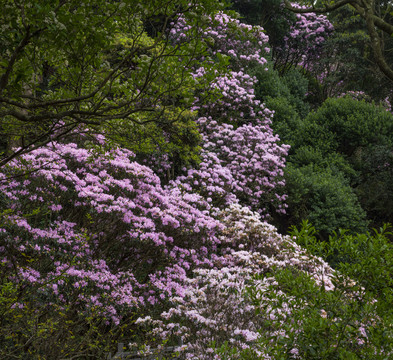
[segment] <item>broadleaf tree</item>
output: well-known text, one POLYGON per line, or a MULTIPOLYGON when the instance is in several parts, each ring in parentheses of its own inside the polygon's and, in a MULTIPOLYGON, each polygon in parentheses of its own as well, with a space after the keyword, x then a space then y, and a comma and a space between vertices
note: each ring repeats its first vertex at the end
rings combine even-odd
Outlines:
POLYGON ((189 123, 189 114, 185 114, 190 107, 192 97, 190 93, 196 84, 189 72, 192 63, 204 52, 204 44, 198 40, 203 27, 203 14, 210 14, 222 5, 209 0, 187 1, 183 0, 146 2, 138 0, 112 1, 19 1, 3 0, 2 7, 0 37, 2 45, 0 52, 0 115, 2 119, 0 130, 3 140, 0 167, 16 157, 48 142, 65 136, 77 127, 106 133, 107 137, 127 141, 127 134, 141 132, 147 126, 156 126, 148 133, 175 133, 185 123, 189 123), (193 28, 193 37, 186 43, 173 44, 168 36, 172 23, 180 16, 184 16, 193 28))

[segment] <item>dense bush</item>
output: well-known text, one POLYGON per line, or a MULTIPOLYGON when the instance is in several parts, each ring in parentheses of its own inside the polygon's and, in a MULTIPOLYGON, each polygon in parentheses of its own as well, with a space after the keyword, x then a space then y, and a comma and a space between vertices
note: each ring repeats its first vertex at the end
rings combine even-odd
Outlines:
POLYGON ((328 234, 341 228, 345 228, 355 232, 365 231, 367 227, 366 214, 359 204, 358 199, 342 173, 331 170, 331 168, 318 168, 312 164, 306 166, 298 167, 289 162, 285 174, 286 182, 286 187, 288 194, 288 220, 289 224, 298 224, 304 219, 310 220, 320 231, 321 236, 326 239, 328 234))
POLYGON ((285 175, 288 209, 287 216, 280 219, 283 230, 290 225, 298 224, 303 218, 312 221, 325 237, 332 231, 336 231, 339 227, 361 232, 366 230, 369 222, 377 226, 391 219, 391 158, 393 139, 393 116, 384 107, 365 100, 361 93, 353 92, 339 98, 329 99, 317 110, 309 113, 306 118, 301 119, 287 101, 280 98, 273 98, 269 105, 279 109, 273 126, 283 139, 291 145, 285 175))
MULTIPOLYGON (((267 71, 261 67, 257 67, 252 70, 252 74, 256 76, 258 82, 255 87, 255 93, 257 98, 266 103, 277 98, 284 99, 298 112, 301 117, 305 117, 309 111, 309 106, 307 102, 308 82, 307 78, 297 69, 293 69, 281 76, 276 70, 273 70, 270 66, 267 71)), ((273 108, 271 109, 275 110, 277 109, 273 108)))
POLYGON ((325 153, 334 152, 338 152, 348 157, 355 155, 357 149, 372 145, 377 145, 390 144, 392 140, 393 128, 393 117, 391 113, 387 112, 385 108, 374 104, 356 100, 349 96, 341 98, 330 98, 316 111, 308 115, 298 133, 298 145, 309 145, 319 149, 325 153))
POLYGON ((2 317, 2 355, 6 358, 13 352, 30 352, 36 356, 45 354, 48 358, 62 349, 64 357, 74 353, 76 347, 82 353, 95 354, 103 348, 91 349, 88 318, 92 323, 92 332, 108 333, 121 322, 125 326, 134 318, 135 310, 146 311, 155 304, 163 304, 171 294, 182 294, 181 278, 185 277, 185 271, 193 266, 212 265, 216 257, 211 258, 208 249, 216 248, 219 241, 214 234, 220 223, 205 212, 209 209, 208 203, 197 194, 183 194, 176 188, 165 190, 161 187, 158 177, 148 168, 135 162, 131 152, 119 148, 100 154, 72 143, 65 144, 53 143, 45 148, 37 150, 12 163, 1 174, 1 183, 3 210, 1 221, 1 258, 2 284, 7 289, 5 301, 13 303, 13 308, 21 309, 27 328, 14 320, 15 311, 8 312, 10 317, 2 317), (63 337, 62 321, 69 321, 72 326, 80 326, 76 345, 63 337), (49 338, 43 342, 35 325, 38 320, 46 328, 53 324, 49 338), (8 176, 18 176, 9 182, 8 176), (13 302, 8 296, 14 296, 13 302))
POLYGON ((375 224, 381 225, 383 221, 391 220, 390 201, 391 197, 390 184, 391 164, 390 157, 393 141, 393 116, 385 108, 363 100, 358 100, 349 95, 342 98, 328 99, 317 111, 310 113, 298 129, 296 141, 292 146, 296 154, 307 145, 325 157, 331 157, 335 153, 343 157, 352 170, 347 167, 341 169, 357 195, 362 207, 375 224))

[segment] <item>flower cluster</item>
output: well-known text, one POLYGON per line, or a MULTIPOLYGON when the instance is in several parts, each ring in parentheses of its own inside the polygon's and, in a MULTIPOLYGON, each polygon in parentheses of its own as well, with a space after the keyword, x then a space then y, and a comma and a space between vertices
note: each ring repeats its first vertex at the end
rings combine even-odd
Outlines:
MULTIPOLYGON (((318 15, 312 12, 302 14, 300 13, 295 14, 296 18, 296 22, 291 25, 289 33, 284 38, 284 48, 279 50, 283 53, 281 58, 285 58, 286 62, 295 65, 299 65, 311 71, 320 58, 323 47, 327 40, 334 30, 333 26, 325 15, 318 15)), ((292 8, 305 8, 307 7, 292 2, 292 8)))
MULTIPOLYGON (((349 97, 355 100, 364 100, 370 102, 371 102, 371 99, 369 95, 368 95, 363 91, 348 91, 343 93, 342 93, 337 96, 338 98, 349 97)), ((386 99, 385 100, 386 102, 386 99)))
MULTIPOLYGON (((242 24, 237 19, 233 19, 222 13, 218 13, 211 21, 211 25, 204 35, 210 42, 210 55, 215 56, 217 52, 230 58, 230 70, 223 74, 216 74, 215 78, 195 100, 193 109, 199 113, 198 125, 203 138, 200 169, 190 169, 186 175, 178 178, 176 182, 184 184, 194 191, 202 192, 209 199, 215 199, 214 206, 228 205, 238 199, 244 204, 266 216, 272 211, 285 212, 285 196, 282 192, 283 184, 283 170, 288 149, 287 145, 280 145, 279 138, 273 135, 271 124, 273 112, 255 98, 254 89, 257 79, 245 72, 243 68, 253 66, 253 59, 259 58, 257 66, 265 66, 267 60, 262 57, 262 46, 264 53, 268 52, 267 43, 268 39, 261 28, 242 24), (218 94, 215 101, 205 101, 207 94, 218 94), (250 57, 250 52, 257 55, 250 57), (243 40, 246 35, 248 40, 243 40)), ((191 29, 181 20, 173 29, 172 35, 175 39, 177 33, 185 34, 191 29)), ((202 82, 209 70, 201 67, 194 70, 194 79, 202 82)))
MULTIPOLYGON (((201 359, 208 360, 214 358, 213 347, 226 341, 239 352, 246 349, 252 350, 260 359, 271 359, 266 348, 257 346, 257 340, 274 334, 283 322, 290 318, 294 302, 278 284, 273 275, 269 274, 275 268, 295 269, 307 273, 328 290, 334 289, 331 281, 332 269, 321 259, 311 257, 303 250, 289 239, 278 234, 273 226, 261 221, 259 215, 240 205, 233 205, 218 214, 226 228, 220 233, 222 244, 226 243, 228 247, 222 250, 226 252, 225 263, 217 262, 214 269, 196 269, 192 277, 187 279, 187 289, 183 296, 171 297, 172 307, 161 313, 160 318, 140 317, 137 322, 141 327, 150 327, 152 337, 164 341, 170 338, 176 338, 187 345, 180 349, 187 359, 201 359), (245 293, 249 286, 256 286, 259 296, 259 306, 267 309, 256 315, 257 306, 245 293), (274 298, 282 301, 280 308, 273 306, 274 298), (275 319, 278 326, 273 328, 267 323, 275 319)), ((283 332, 282 337, 289 335, 283 332)))
MULTIPOLYGON (((199 36, 208 46, 210 50, 209 54, 213 59, 219 54, 230 57, 232 68, 238 71, 243 70, 253 63, 266 66, 267 62, 265 55, 271 51, 268 45, 268 37, 260 26, 253 26, 245 24, 223 12, 219 11, 216 15, 202 19, 207 25, 199 36)), ((192 33, 196 30, 188 25, 184 17, 180 17, 176 23, 172 23, 172 27, 170 33, 172 39, 177 42, 188 41, 188 39, 193 37, 192 33)))
POLYGON ((273 208, 276 212, 285 212, 285 195, 280 194, 280 189, 284 184, 282 180, 286 154, 288 147, 284 145, 278 145, 278 138, 270 132, 266 130, 266 126, 260 125, 245 124, 236 128, 232 125, 224 123, 220 125, 212 119, 200 118, 198 122, 202 130, 204 143, 201 155, 202 160, 198 169, 189 169, 186 175, 178 177, 174 183, 188 191, 195 191, 201 194, 215 207, 222 208, 239 201, 243 204, 257 211, 263 216, 267 216, 273 208))
POLYGON ((163 189, 157 176, 148 168, 133 161, 133 154, 125 149, 114 149, 107 153, 97 154, 74 143, 62 144, 54 142, 12 162, 1 175, 1 192, 11 213, 3 214, 0 252, 1 260, 12 273, 12 280, 38 284, 43 292, 50 292, 53 299, 64 301, 77 291, 80 308, 102 305, 103 314, 111 313, 113 320, 120 321, 119 309, 125 306, 132 307, 150 303, 154 304, 174 294, 182 294, 180 280, 191 266, 212 266, 213 262, 209 249, 216 247, 220 242, 215 233, 222 225, 208 214, 211 205, 199 195, 183 193, 177 188, 163 189), (9 176, 30 171, 29 180, 19 178, 9 181, 9 176), (21 262, 19 252, 23 252, 26 261, 21 262), (157 270, 156 262, 166 264, 157 270))

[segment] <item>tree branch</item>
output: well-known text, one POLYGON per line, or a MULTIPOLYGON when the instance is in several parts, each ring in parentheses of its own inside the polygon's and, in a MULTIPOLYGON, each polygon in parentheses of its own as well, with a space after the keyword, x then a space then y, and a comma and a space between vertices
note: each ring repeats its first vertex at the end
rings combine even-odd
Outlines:
POLYGON ((284 0, 284 1, 286 8, 293 12, 298 13, 309 13, 314 12, 312 13, 322 14, 330 12, 338 9, 345 5, 350 4, 352 0, 340 0, 330 5, 325 5, 324 7, 320 7, 316 8, 315 7, 307 8, 302 8, 291 5, 293 4, 287 0, 284 0))
POLYGON ((386 61, 383 52, 381 45, 381 40, 375 28, 374 17, 366 13, 366 21, 367 29, 369 33, 371 42, 371 47, 372 47, 376 63, 382 72, 393 82, 393 71, 386 61))
POLYGON ((11 73, 13 67, 19 55, 23 50, 29 42, 32 36, 30 32, 30 27, 27 27, 25 35, 18 45, 15 49, 8 63, 7 69, 0 79, 0 94, 2 94, 3 90, 4 90, 8 83, 9 77, 11 73))
POLYGON ((389 36, 393 36, 393 25, 386 22, 383 18, 376 15, 372 0, 338 0, 331 4, 326 4, 322 7, 301 8, 295 6, 287 0, 284 0, 286 8, 296 13, 309 13, 311 12, 323 14, 336 10, 346 5, 350 5, 366 22, 367 30, 370 36, 371 42, 371 47, 377 64, 382 73, 392 81, 393 81, 393 69, 387 62, 385 58, 382 46, 383 41, 379 35, 376 29, 377 28, 388 34, 389 36))

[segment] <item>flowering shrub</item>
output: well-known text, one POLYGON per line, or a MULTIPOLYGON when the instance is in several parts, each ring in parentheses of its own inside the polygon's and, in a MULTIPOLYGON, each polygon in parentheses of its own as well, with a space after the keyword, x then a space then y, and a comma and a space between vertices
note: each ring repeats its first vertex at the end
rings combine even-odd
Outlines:
MULTIPOLYGON (((296 20, 293 22, 289 17, 286 21, 290 24, 289 31, 283 38, 283 44, 275 49, 275 58, 276 64, 280 67, 282 72, 287 71, 293 67, 300 66, 313 74, 321 84, 326 76, 326 71, 321 63, 324 47, 326 40, 330 37, 334 30, 333 26, 325 15, 318 15, 312 12, 302 14, 300 13, 295 13, 296 20)), ((291 3, 292 8, 306 8, 296 3, 291 3)))
MULTIPOLYGON (((302 64, 304 67, 307 63, 307 60, 313 59, 314 60, 318 59, 322 47, 328 37, 329 37, 333 30, 333 26, 325 15, 318 15, 314 13, 308 13, 304 14, 295 14, 297 20, 290 30, 289 36, 285 38, 286 44, 289 51, 293 54, 297 53, 302 56, 302 64)), ((293 6, 300 8, 301 6, 293 3, 293 6)))
POLYGON ((292 233, 298 243, 326 259, 333 257, 338 260, 339 271, 333 271, 322 258, 311 256, 289 238, 278 235, 273 227, 259 221, 258 216, 245 208, 236 205, 221 214, 227 227, 222 236, 234 236, 234 247, 227 256, 227 263, 218 269, 196 270, 184 297, 171 298, 175 306, 161 314, 160 318, 142 317, 137 320, 138 324, 150 327, 152 337, 163 340, 173 337, 186 344, 175 349, 186 358, 195 359, 260 359, 367 358, 383 359, 391 356, 393 348, 390 326, 392 317, 391 304, 391 280, 389 275, 392 264, 391 247, 384 231, 374 234, 350 236, 342 233, 331 238, 331 243, 320 243, 315 237, 315 229, 305 222, 300 230, 294 229, 292 233), (258 250, 251 250, 256 243, 258 250))
POLYGON ((182 297, 176 296, 171 298, 172 307, 156 318, 142 316, 136 323, 151 328, 151 336, 162 341, 175 338, 187 345, 176 349, 180 352, 186 351, 184 357, 191 359, 222 359, 218 356, 214 357, 215 350, 226 343, 236 350, 230 359, 240 358, 241 352, 247 349, 260 358, 270 359, 267 346, 257 346, 259 341, 275 334, 289 335, 279 331, 280 326, 292 317, 290 304, 294 303, 293 297, 286 295, 286 291, 277 282, 273 273, 275 268, 288 269, 308 274, 315 283, 330 290, 334 287, 331 281, 332 269, 321 259, 311 257, 290 239, 279 235, 274 227, 261 221, 259 215, 240 205, 233 205, 217 215, 225 227, 218 233, 225 255, 212 269, 196 269, 192 278, 187 279, 188 288, 182 297), (246 289, 253 285, 258 291, 258 307, 254 298, 245 295, 246 289), (276 319, 275 328, 269 323, 276 319), (256 315, 258 309, 262 310, 256 315))
MULTIPOLYGON (((235 71, 243 70, 254 63, 265 66, 267 62, 264 55, 271 51, 267 45, 268 37, 260 26, 253 26, 245 24, 223 12, 219 11, 215 15, 201 19, 208 25, 200 35, 203 41, 207 43, 210 49, 209 53, 212 62, 221 55, 228 56, 231 60, 231 66, 235 71)), ((176 23, 172 23, 172 28, 170 32, 171 38, 177 42, 187 42, 195 30, 186 21, 185 17, 180 17, 176 23)))
MULTIPOLYGON (((260 27, 245 25, 221 12, 211 19, 211 25, 203 35, 210 47, 210 56, 214 57, 218 53, 229 58, 230 71, 224 74, 217 74, 207 87, 196 99, 193 109, 198 111, 199 118, 197 122, 203 138, 200 169, 189 169, 188 174, 178 178, 176 183, 185 183, 195 191, 204 193, 210 200, 218 196, 218 203, 213 202, 214 206, 228 205, 237 198, 243 203, 267 217, 271 211, 285 212, 285 196, 282 192, 283 183, 282 178, 288 147, 284 145, 279 145, 279 138, 274 135, 270 126, 273 113, 255 98, 254 89, 257 80, 245 72, 244 68, 256 65, 265 67, 268 61, 262 56, 270 51, 267 45, 268 38, 260 27), (218 94, 218 100, 205 102, 206 94, 211 92, 218 94), (210 167, 213 160, 215 169, 222 168, 217 174, 226 174, 216 176, 210 167)), ((184 22, 180 21, 173 29, 172 36, 187 39, 187 31, 191 31, 184 22)), ((203 81, 209 70, 201 67, 195 70, 195 81, 203 81)))
POLYGON ((268 209, 269 205, 276 206, 276 211, 285 212, 284 196, 279 195, 279 188, 283 186, 282 176, 285 163, 284 157, 287 153, 288 146, 278 144, 278 137, 273 135, 271 129, 261 124, 257 125, 245 124, 236 128, 232 125, 224 123, 220 125, 215 121, 202 118, 198 120, 203 128, 205 135, 204 149, 217 154, 223 166, 231 171, 234 179, 232 191, 242 202, 266 216, 273 209, 268 209))
MULTIPOLYGON (((59 328, 52 329, 51 342, 59 333, 61 314, 73 320, 87 318, 96 323, 103 319, 107 329, 133 318, 138 328, 149 319, 144 314, 151 316, 150 331, 163 340, 174 341, 180 335, 187 348, 187 356, 191 358, 212 352, 213 340, 220 344, 231 334, 235 336, 231 344, 239 348, 250 348, 258 337, 258 328, 264 321, 254 321, 255 307, 241 295, 247 284, 252 283, 254 274, 265 274, 275 266, 292 266, 310 273, 318 281, 325 281, 329 287, 329 269, 308 258, 303 251, 288 239, 278 235, 273 227, 261 221, 259 215, 240 205, 233 204, 221 210, 211 205, 211 201, 193 192, 185 185, 182 191, 178 182, 162 189, 159 179, 150 169, 135 162, 131 152, 120 148, 100 153, 92 148, 86 148, 82 142, 64 144, 53 142, 44 148, 38 149, 10 163, 1 174, 2 207, 10 209, 2 213, 1 243, 0 250, 4 285, 11 284, 20 295, 12 304, 16 311, 36 309, 31 318, 39 318, 46 314, 59 328), (27 181, 24 175, 31 170, 27 181)), ((31 354, 45 351, 42 342, 35 341, 30 344, 31 354)), ((11 337, 9 344, 17 347, 25 341, 21 334, 22 341, 11 337)), ((26 334, 38 339, 38 334, 31 325, 26 334)), ((223 172, 222 177, 230 180, 230 175, 223 172)), ((4 328, 14 331, 9 322, 4 328)), ((65 347, 65 355, 72 350, 65 347)), ((58 341, 53 347, 62 346, 58 341)), ((105 331, 101 326, 97 331, 105 331)))
MULTIPOLYGON (((2 214, 1 240, 2 286, 6 301, 10 304, 9 316, 21 313, 31 319, 47 318, 44 329, 52 327, 44 346, 33 321, 24 326, 26 335, 11 336, 2 351, 6 356, 10 347, 22 348, 28 336, 35 338, 28 347, 31 354, 45 352, 50 342, 52 349, 62 348, 65 356, 72 353, 72 346, 53 341, 60 335, 63 322, 78 323, 78 319, 90 319, 79 329, 79 338, 83 338, 88 321, 96 332, 104 332, 124 324, 135 331, 137 344, 141 344, 143 333, 145 343, 155 348, 159 343, 184 343, 177 350, 187 358, 211 359, 227 346, 238 353, 229 358, 238 358, 246 351, 267 359, 271 357, 270 345, 264 340, 280 335, 292 341, 291 330, 284 324, 298 314, 298 301, 280 280, 280 269, 290 269, 295 274, 305 274, 315 286, 333 291, 332 270, 322 259, 312 257, 290 239, 279 235, 274 227, 262 221, 259 214, 239 204, 229 204, 219 207, 213 206, 210 199, 195 193, 198 186, 175 181, 165 188, 161 187, 159 179, 150 169, 135 162, 130 151, 118 148, 105 152, 98 152, 80 142, 66 144, 52 143, 12 162, 1 174, 2 205, 9 209, 2 214), (31 170, 27 181, 24 175, 31 170)), ((74 340, 87 353, 98 354, 98 350, 74 340)), ((230 183, 231 177, 224 166, 218 176, 230 183)), ((16 331, 8 317, 3 328, 12 333, 16 331)))
POLYGON ((337 97, 337 98, 348 97, 352 98, 353 100, 357 100, 361 101, 362 100, 368 101, 372 100, 370 98, 365 92, 361 91, 347 91, 347 92, 339 94, 337 97))
POLYGON ((148 168, 133 161, 133 153, 119 148, 100 154, 73 143, 64 144, 52 143, 46 147, 36 150, 12 162, 1 174, 2 208, 7 209, 2 215, 0 249, 3 277, 15 285, 22 295, 16 305, 22 307, 33 304, 43 311, 72 308, 80 317, 95 315, 117 324, 138 308, 146 308, 165 301, 171 295, 183 296, 184 290, 182 283, 190 267, 201 266, 211 267, 217 256, 212 252, 220 242, 215 233, 222 225, 209 215, 210 205, 197 194, 182 193, 176 188, 166 190, 161 187, 158 177, 148 168), (23 175, 29 173, 28 179, 23 175))

